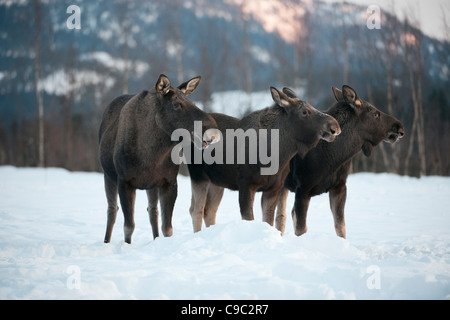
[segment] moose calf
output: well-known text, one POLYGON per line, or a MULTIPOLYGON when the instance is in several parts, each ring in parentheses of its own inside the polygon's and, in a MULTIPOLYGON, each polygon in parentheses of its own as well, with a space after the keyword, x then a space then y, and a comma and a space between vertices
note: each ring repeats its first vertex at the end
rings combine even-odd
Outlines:
POLYGON ((346 238, 346 233, 344 215, 344 210, 346 199, 346 182, 349 172, 352 157, 362 150, 365 156, 370 156, 372 149, 382 141, 393 143, 404 136, 403 124, 395 118, 382 112, 369 103, 360 99, 354 89, 344 84, 342 91, 333 86, 332 90, 337 101, 326 113, 338 121, 342 131, 332 144, 321 142, 304 157, 297 155, 290 162, 290 171, 285 182, 285 186, 280 195, 277 211, 276 228, 283 233, 285 228, 286 212, 285 208, 288 190, 295 191, 295 203, 292 212, 295 234, 298 236, 307 232, 306 217, 311 197, 329 192, 330 207, 333 214, 336 234, 341 237, 346 238))
POLYGON ((239 203, 242 218, 246 220, 254 220, 253 209, 254 196, 257 191, 262 191, 262 206, 264 213, 264 221, 273 222, 274 212, 279 194, 289 170, 289 162, 297 153, 302 156, 317 145, 320 139, 331 142, 340 134, 341 130, 338 123, 334 118, 319 111, 306 102, 299 99, 291 89, 284 88, 282 93, 271 86, 270 91, 275 105, 249 114, 241 120, 221 114, 215 113, 211 114, 221 131, 242 129, 246 132, 253 129, 258 135, 266 129, 270 132, 274 131, 278 133, 278 139, 266 138, 268 146, 259 144, 258 148, 266 147, 273 152, 278 152, 278 171, 273 174, 262 174, 261 168, 266 166, 259 161, 252 163, 240 163, 237 158, 245 153, 245 159, 249 159, 251 149, 249 145, 238 145, 229 143, 225 135, 221 141, 224 146, 233 145, 233 150, 223 149, 227 155, 232 151, 234 158, 234 164, 208 164, 204 162, 200 164, 188 164, 192 188, 192 198, 190 212, 192 217, 194 232, 201 230, 203 217, 207 226, 214 224, 217 209, 223 194, 223 187, 239 191, 239 203), (279 144, 274 148, 273 143, 279 144))

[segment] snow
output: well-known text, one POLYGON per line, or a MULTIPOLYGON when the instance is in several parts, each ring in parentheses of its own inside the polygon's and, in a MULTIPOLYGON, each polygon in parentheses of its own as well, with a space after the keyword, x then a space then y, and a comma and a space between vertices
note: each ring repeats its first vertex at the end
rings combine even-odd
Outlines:
MULTIPOLYGON (((242 90, 232 90, 213 93, 211 96, 210 107, 214 112, 224 113, 230 116, 241 118, 249 111, 249 107, 253 111, 274 105, 274 102, 270 94, 269 87, 266 90, 256 91, 249 94, 242 90)), ((296 95, 301 98, 305 95, 305 87, 300 87, 291 89, 296 93, 296 95)), ((195 100, 195 104, 200 108, 204 110, 205 108, 202 102, 195 100)))
MULTIPOLYGON (((179 190, 173 218, 174 233, 172 237, 153 240, 146 210, 146 193, 138 190, 136 202, 136 228, 131 246, 123 242, 123 215, 119 212, 110 245, 102 242, 106 224, 106 201, 103 189, 103 175, 98 173, 70 172, 62 169, 17 168, 3 165, 0 170, 0 299, 450 299, 450 293, 450 196, 450 177, 424 177, 419 179, 388 174, 359 173, 349 176, 346 212, 347 240, 335 236, 327 194, 313 198, 308 213, 308 233, 296 238, 289 216, 285 235, 281 237, 277 230, 261 221, 260 193, 255 200, 255 221, 241 221, 236 192, 226 191, 219 210, 216 225, 194 234, 188 210, 191 196, 189 178, 178 177, 179 190)), ((287 208, 292 208, 294 197, 290 194, 287 208)))
POLYGON ((119 58, 115 58, 110 54, 106 52, 102 51, 97 51, 93 52, 87 53, 81 55, 80 58, 81 61, 96 61, 104 66, 109 69, 115 70, 119 72, 124 72, 128 64, 128 68, 135 72, 135 76, 138 78, 142 77, 148 70, 150 67, 148 63, 139 60, 127 61, 123 59, 119 58))
POLYGON ((108 88, 111 88, 114 84, 114 79, 110 78, 105 79, 102 75, 95 71, 87 70, 79 70, 73 71, 73 77, 72 81, 69 73, 62 69, 60 69, 55 71, 39 81, 39 86, 40 90, 45 90, 48 94, 61 95, 65 95, 72 91, 80 90, 83 87, 89 85, 103 85, 108 88))

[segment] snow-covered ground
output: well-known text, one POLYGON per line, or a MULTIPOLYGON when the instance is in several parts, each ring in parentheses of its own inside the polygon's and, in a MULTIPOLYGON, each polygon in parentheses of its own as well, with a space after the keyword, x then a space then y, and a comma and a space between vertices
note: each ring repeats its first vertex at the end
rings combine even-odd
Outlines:
MULTIPOLYGON (((173 217, 174 237, 153 240, 146 210, 146 196, 144 191, 137 192, 136 209, 136 228, 131 246, 123 242, 123 217, 120 210, 110 245, 102 243, 106 221, 106 202, 103 189, 103 176, 97 173, 72 173, 62 169, 17 168, 6 166, 0 168, 0 299, 310 299, 409 299, 450 299, 450 177, 426 177, 418 179, 388 174, 356 174, 349 177, 346 213, 347 241, 335 236, 327 195, 313 198, 308 215, 308 233, 300 237, 293 235, 292 221, 289 217, 286 234, 282 238, 275 228, 261 222, 260 196, 255 201, 255 222, 241 222, 236 192, 226 191, 218 213, 217 224, 196 234, 192 233, 191 221, 188 211, 191 193, 189 178, 179 176, 179 193, 173 217)), ((292 193, 288 201, 291 209, 294 197, 292 193)))

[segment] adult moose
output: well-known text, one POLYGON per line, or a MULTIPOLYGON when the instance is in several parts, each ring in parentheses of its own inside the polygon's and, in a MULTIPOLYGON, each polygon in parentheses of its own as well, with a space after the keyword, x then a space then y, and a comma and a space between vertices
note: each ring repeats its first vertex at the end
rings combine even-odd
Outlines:
POLYGON ((108 203, 107 216, 107 226, 104 240, 107 244, 110 240, 118 209, 117 202, 117 195, 119 195, 124 218, 124 241, 130 244, 135 225, 134 220, 134 206, 136 189, 146 189, 149 202, 148 210, 154 238, 158 236, 158 197, 161 201, 162 221, 162 231, 165 236, 172 236, 172 226, 171 222, 174 204, 177 196, 177 184, 176 180, 179 167, 172 162, 170 157, 171 151, 176 142, 171 140, 171 134, 175 129, 183 128, 193 132, 194 121, 202 121, 204 133, 203 137, 205 145, 214 142, 214 138, 218 136, 216 123, 212 117, 198 108, 186 96, 193 92, 199 83, 201 77, 196 77, 182 84, 177 88, 172 88, 168 78, 162 74, 158 79, 154 89, 134 95, 123 95, 113 100, 107 107, 104 113, 99 132, 99 159, 104 172, 105 190, 108 203))
POLYGON ((339 137, 332 144, 320 143, 304 157, 296 156, 291 160, 290 166, 291 170, 285 182, 285 188, 281 192, 277 210, 276 228, 283 233, 285 228, 286 213, 285 206, 288 190, 295 191, 295 203, 292 211, 295 233, 298 236, 307 232, 306 217, 311 197, 329 192, 330 207, 333 214, 336 234, 341 237, 346 238, 346 233, 344 215, 344 210, 346 199, 346 182, 349 172, 352 157, 362 150, 365 156, 370 156, 372 149, 382 141, 393 143, 404 136, 403 124, 395 118, 380 111, 371 104, 360 99, 354 89, 344 84, 342 91, 332 86, 333 93, 337 101, 326 113, 332 116, 338 121, 342 131, 339 137))
MULTIPOLYGON (((221 114, 211 114, 217 123, 219 130, 223 133, 231 129, 240 129, 246 132, 254 130, 258 133, 260 129, 277 130, 279 139, 273 141, 272 137, 267 139, 268 146, 266 150, 279 150, 278 159, 278 170, 275 174, 265 175, 261 174, 261 169, 264 165, 260 162, 251 164, 247 162, 242 164, 236 161, 239 150, 246 153, 246 159, 249 159, 249 145, 247 144, 244 149, 235 145, 234 150, 226 148, 224 152, 228 154, 234 151, 234 164, 205 163, 197 164, 187 164, 191 176, 192 198, 190 212, 192 217, 194 232, 201 230, 203 217, 207 227, 215 222, 216 211, 223 195, 223 187, 239 191, 239 202, 241 215, 244 220, 253 220, 253 205, 255 192, 262 191, 262 207, 265 214, 265 221, 272 221, 279 194, 289 170, 289 161, 298 153, 303 156, 322 139, 330 142, 334 140, 341 130, 336 120, 330 116, 320 112, 306 102, 300 100, 291 89, 284 88, 282 93, 271 86, 270 91, 276 105, 249 114, 241 120, 221 114), (274 148, 274 143, 279 145, 274 148)), ((223 135, 220 143, 228 146, 227 135, 223 135)), ((265 147, 260 144, 258 148, 265 147)))

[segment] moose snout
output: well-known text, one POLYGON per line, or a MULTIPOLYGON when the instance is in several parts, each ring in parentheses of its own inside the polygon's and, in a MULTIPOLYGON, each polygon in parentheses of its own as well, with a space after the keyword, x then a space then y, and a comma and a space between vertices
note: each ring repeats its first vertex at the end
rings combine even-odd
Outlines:
POLYGON ((341 133, 341 129, 339 125, 337 123, 336 126, 330 128, 330 131, 332 135, 337 136, 341 133))
POLYGON ((202 147, 203 149, 207 148, 210 144, 213 144, 219 142, 221 139, 221 134, 220 130, 213 128, 209 128, 211 129, 208 129, 204 132, 202 142, 202 147))
POLYGON ((337 121, 333 118, 331 118, 331 119, 325 126, 322 132, 321 133, 321 138, 326 141, 329 142, 333 142, 337 136, 341 133, 341 129, 337 121))
POLYGON ((403 126, 402 127, 401 123, 397 123, 392 126, 391 130, 388 134, 387 139, 384 140, 387 142, 394 143, 398 140, 404 137, 405 132, 403 126))

